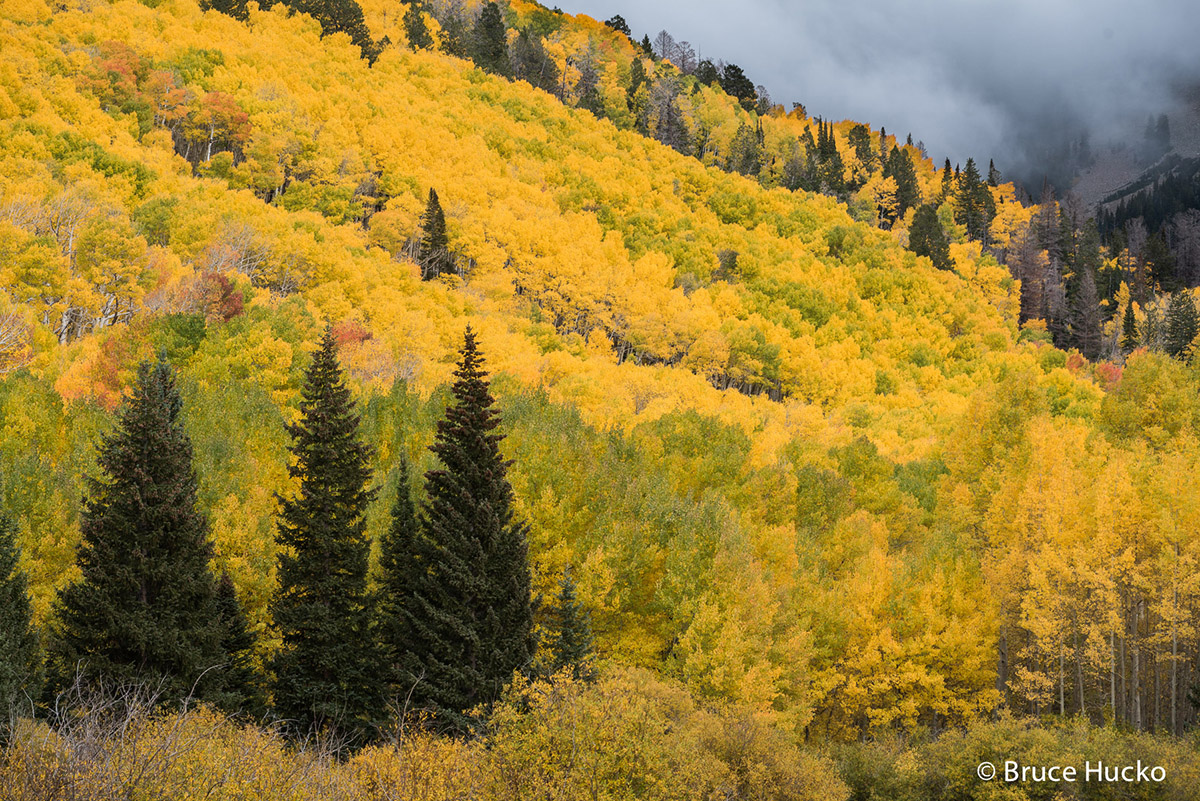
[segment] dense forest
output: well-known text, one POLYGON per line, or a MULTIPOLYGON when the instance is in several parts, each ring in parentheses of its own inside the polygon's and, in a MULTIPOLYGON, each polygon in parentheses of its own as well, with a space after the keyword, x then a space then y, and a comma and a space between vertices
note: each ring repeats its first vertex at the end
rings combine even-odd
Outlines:
POLYGON ((1099 215, 1048 189, 1031 203, 993 165, 934 163, 912 139, 778 105, 735 64, 697 59, 690 44, 526 2, 295 0, 267 8, 234 0, 10 0, 0 15, 0 695, 9 709, 0 779, 6 797, 413 798, 989 798, 1110 797, 1105 786, 986 785, 974 773, 981 759, 1157 761, 1168 777, 1127 797, 1182 798, 1198 784, 1195 725, 1200 704, 1200 402, 1193 271, 1175 232, 1099 215))

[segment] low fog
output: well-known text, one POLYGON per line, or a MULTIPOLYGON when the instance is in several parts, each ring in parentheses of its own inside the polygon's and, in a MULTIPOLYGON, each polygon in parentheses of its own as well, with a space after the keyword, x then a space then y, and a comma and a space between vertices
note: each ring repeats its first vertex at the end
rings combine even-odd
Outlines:
POLYGON ((802 102, 811 114, 831 119, 852 118, 923 142, 934 161, 964 162, 971 155, 985 166, 991 157, 1006 174, 1032 185, 1061 158, 1063 146, 1087 132, 1093 150, 1111 141, 1140 138, 1148 114, 1164 112, 1172 106, 1172 88, 1200 77, 1200 48, 1194 44, 1199 16, 1193 0, 1097 0, 1061 2, 1050 0, 918 0, 903 4, 866 0, 850 5, 837 0, 713 2, 709 0, 573 0, 562 8, 603 20, 620 13, 638 38, 664 29, 690 44, 704 57, 738 63, 755 82, 766 86, 776 103, 802 102))

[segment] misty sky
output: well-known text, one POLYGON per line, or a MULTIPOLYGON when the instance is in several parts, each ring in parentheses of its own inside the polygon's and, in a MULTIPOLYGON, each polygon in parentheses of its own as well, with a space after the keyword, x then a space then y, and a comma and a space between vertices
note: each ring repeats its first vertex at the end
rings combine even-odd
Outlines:
POLYGON ((1193 0, 1004 0, 912 0, 906 3, 855 0, 723 0, 558 0, 564 11, 587 14, 601 20, 621 13, 637 37, 666 28, 676 39, 689 41, 701 55, 737 63, 779 103, 803 102, 810 113, 834 119, 853 118, 902 136, 911 131, 936 161, 996 158, 999 167, 1015 170, 1023 145, 1051 126, 1088 126, 1095 145, 1112 135, 1117 118, 1143 126, 1147 113, 1166 109, 1168 85, 1182 76, 1200 76, 1200 9, 1193 0))

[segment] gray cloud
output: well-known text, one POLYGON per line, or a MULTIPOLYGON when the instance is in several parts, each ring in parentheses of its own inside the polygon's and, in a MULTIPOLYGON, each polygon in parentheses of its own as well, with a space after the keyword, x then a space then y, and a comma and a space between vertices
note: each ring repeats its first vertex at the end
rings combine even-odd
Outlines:
POLYGON ((908 3, 842 0, 744 0, 718 3, 711 0, 570 0, 563 9, 603 19, 621 13, 637 36, 666 29, 677 39, 687 40, 704 55, 738 63, 755 82, 765 84, 777 102, 801 101, 811 113, 834 119, 851 118, 923 141, 936 161, 948 156, 957 163, 972 155, 985 164, 991 156, 1010 173, 1037 170, 1053 141, 1088 130, 1093 144, 1141 130, 1147 115, 1167 109, 1172 84, 1200 77, 1200 48, 1195 45, 1200 16, 1193 0, 916 0, 908 3))

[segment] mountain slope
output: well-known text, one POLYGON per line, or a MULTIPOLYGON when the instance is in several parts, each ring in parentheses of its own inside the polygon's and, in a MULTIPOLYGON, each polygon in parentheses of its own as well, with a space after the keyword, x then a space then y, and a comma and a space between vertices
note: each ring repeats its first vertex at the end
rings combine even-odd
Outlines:
POLYGON ((220 553, 261 631, 274 582, 273 493, 288 490, 285 420, 294 418, 301 371, 322 328, 333 325, 360 399, 383 488, 369 523, 375 537, 385 525, 401 451, 422 469, 464 326, 474 326, 502 397, 518 502, 533 524, 532 553, 540 587, 548 592, 564 564, 574 565, 605 658, 667 671, 705 697, 739 700, 817 734, 840 738, 873 728, 965 720, 996 705, 996 647, 1004 629, 1056 604, 1021 609, 1022 566, 1037 550, 1043 462, 1066 438, 1093 456, 1060 465, 1087 521, 1060 544, 1065 552, 1103 515, 1087 502, 1110 463, 1141 468, 1159 458, 1139 441, 1105 445, 1102 410, 1121 373, 1068 359, 1017 328, 1017 284, 975 244, 954 244, 955 272, 938 271, 832 199, 732 176, 530 87, 485 74, 462 59, 392 45, 370 66, 342 34, 324 37, 309 18, 251 9, 247 25, 184 0, 149 6, 127 1, 56 12, 33 0, 6 12, 0 30, 0 266, 7 322, 16 338, 0 394, 0 486, 5 504, 18 513, 40 618, 48 617, 54 588, 71 579, 82 473, 138 360, 164 351, 180 370, 203 495, 220 553), (430 187, 440 195, 463 274, 422 282, 411 246, 430 187))

